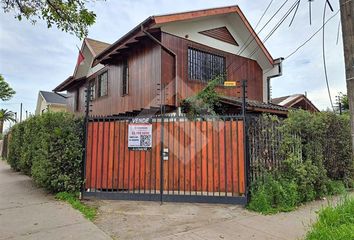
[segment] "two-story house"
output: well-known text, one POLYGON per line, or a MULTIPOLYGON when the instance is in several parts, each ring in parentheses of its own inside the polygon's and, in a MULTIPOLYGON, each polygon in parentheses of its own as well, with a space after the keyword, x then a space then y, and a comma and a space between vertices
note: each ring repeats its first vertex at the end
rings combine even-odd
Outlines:
POLYGON ((282 72, 282 58, 274 59, 263 44, 238 6, 224 7, 149 17, 111 45, 100 43, 99 51, 93 48, 93 40, 85 39, 83 44, 82 51, 85 56, 85 63, 76 66, 74 74, 53 90, 58 92, 67 91, 69 95, 68 100, 68 109, 74 112, 83 113, 85 108, 85 88, 91 88, 92 115, 113 115, 138 114, 142 111, 151 111, 157 114, 160 104, 164 104, 169 112, 178 112, 181 100, 194 95, 205 87, 208 82, 217 76, 222 76, 217 91, 221 93, 224 104, 234 107, 236 112, 239 108, 241 93, 239 88, 235 86, 225 86, 224 82, 236 82, 242 80, 247 80, 247 95, 249 111, 286 114, 287 109, 270 103, 269 98, 270 80, 274 77, 280 76, 282 72))

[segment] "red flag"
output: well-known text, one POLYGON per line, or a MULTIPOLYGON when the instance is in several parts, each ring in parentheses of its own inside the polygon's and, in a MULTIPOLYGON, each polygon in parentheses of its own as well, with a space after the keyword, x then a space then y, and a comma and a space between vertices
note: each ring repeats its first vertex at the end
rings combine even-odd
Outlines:
POLYGON ((77 65, 80 65, 84 63, 82 62, 86 59, 85 58, 81 50, 78 48, 79 52, 78 58, 77 61, 77 65))

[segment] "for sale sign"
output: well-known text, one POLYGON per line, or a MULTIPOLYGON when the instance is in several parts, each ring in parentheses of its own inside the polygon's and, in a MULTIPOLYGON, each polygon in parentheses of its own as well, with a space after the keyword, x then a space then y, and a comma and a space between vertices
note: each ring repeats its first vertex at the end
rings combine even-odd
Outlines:
POLYGON ((131 150, 148 150, 152 148, 152 127, 151 120, 149 119, 143 118, 145 119, 133 119, 128 125, 128 148, 131 150))

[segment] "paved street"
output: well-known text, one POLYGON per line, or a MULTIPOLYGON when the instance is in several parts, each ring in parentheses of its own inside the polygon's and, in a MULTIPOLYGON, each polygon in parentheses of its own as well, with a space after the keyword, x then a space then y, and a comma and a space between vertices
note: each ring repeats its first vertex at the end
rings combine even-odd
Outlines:
POLYGON ((34 186, 30 178, 22 174, 14 172, 10 168, 4 161, 0 160, 0 240, 15 239, 25 240, 34 239, 38 240, 73 239, 83 239, 88 240, 92 239, 99 240, 112 239, 91 222, 87 220, 77 211, 73 209, 66 203, 56 201, 51 194, 50 196, 34 186))

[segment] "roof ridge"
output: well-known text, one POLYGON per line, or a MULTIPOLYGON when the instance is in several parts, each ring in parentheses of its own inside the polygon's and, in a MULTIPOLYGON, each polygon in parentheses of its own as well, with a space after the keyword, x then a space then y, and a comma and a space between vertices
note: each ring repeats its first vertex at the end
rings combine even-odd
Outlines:
POLYGON ((153 15, 149 17, 155 18, 154 17, 168 16, 182 14, 187 13, 191 13, 201 11, 207 11, 226 8, 238 7, 237 3, 236 5, 227 5, 220 7, 214 7, 202 9, 199 9, 187 11, 174 12, 163 14, 153 15))
POLYGON ((112 44, 103 41, 91 38, 88 37, 84 38, 89 41, 93 41, 105 44, 110 45, 112 44))

